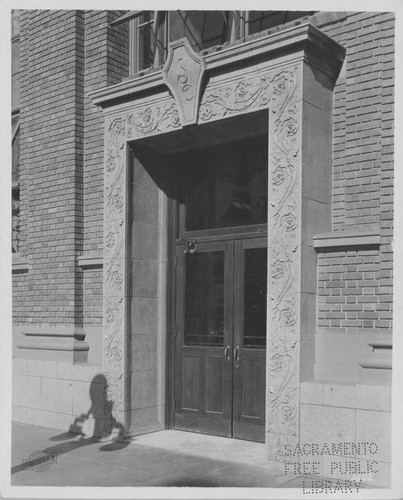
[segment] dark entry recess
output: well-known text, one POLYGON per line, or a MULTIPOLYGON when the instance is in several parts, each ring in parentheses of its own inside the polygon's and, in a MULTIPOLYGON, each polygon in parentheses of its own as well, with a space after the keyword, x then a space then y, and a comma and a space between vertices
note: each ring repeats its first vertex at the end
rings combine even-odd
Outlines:
POLYGON ((204 125, 192 126, 173 132, 139 140, 132 144, 133 158, 145 168, 140 171, 133 169, 134 203, 138 203, 137 178, 144 175, 167 196, 170 223, 167 228, 169 269, 167 290, 169 338, 167 346, 167 426, 171 428, 264 442, 265 403, 267 248, 267 222, 268 120, 267 111, 260 111, 204 125))

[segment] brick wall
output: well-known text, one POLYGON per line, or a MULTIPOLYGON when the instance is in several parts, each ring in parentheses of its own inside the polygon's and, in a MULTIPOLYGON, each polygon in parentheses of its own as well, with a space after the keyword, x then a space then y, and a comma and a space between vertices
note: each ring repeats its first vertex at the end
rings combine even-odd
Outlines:
MULTIPOLYGON (((102 324, 102 268, 82 270, 76 265, 76 256, 91 252, 102 254, 103 228, 103 118, 100 109, 92 104, 88 92, 119 82, 128 73, 128 27, 126 23, 112 29, 107 25, 123 11, 24 11, 21 18, 21 253, 28 258, 31 267, 28 273, 14 275, 14 296, 13 313, 15 322, 52 323, 85 321, 89 326, 102 324)), ((390 328, 392 315, 392 255, 390 246, 393 226, 393 114, 394 16, 387 13, 347 13, 343 16, 325 15, 318 24, 319 28, 347 48, 346 62, 336 86, 334 94, 333 191, 333 230, 381 230, 381 244, 379 252, 360 250, 319 254, 318 326, 326 328, 390 328)))
POLYGON ((82 219, 83 197, 82 182, 83 160, 83 103, 84 37, 83 14, 78 11, 24 11, 21 16, 21 174, 20 182, 21 196, 21 253, 29 258, 30 272, 19 277, 19 292, 14 299, 14 321, 51 324, 79 322, 82 315, 82 293, 80 272, 75 266, 76 258, 82 251, 82 219))
POLYGON ((390 329, 392 325, 392 255, 391 246, 393 226, 393 147, 394 15, 389 13, 345 13, 345 16, 328 16, 317 26, 323 31, 345 47, 347 51, 344 66, 334 91, 333 172, 333 184, 332 221, 333 231, 373 230, 380 231, 381 243, 379 250, 348 249, 344 251, 320 253, 318 261, 318 325, 320 332, 327 328, 338 328, 342 333, 359 328, 373 328, 390 329))
POLYGON ((85 128, 84 151, 85 170, 84 177, 84 201, 85 207, 84 230, 84 252, 102 251, 103 237, 103 170, 104 148, 104 122, 101 109, 93 104, 88 94, 91 92, 119 82, 128 74, 128 27, 126 23, 110 29, 109 24, 123 13, 122 11, 85 11, 85 128))
MULTIPOLYGON (((85 11, 85 71, 84 75, 85 95, 84 105, 85 113, 84 156, 84 253, 98 253, 102 256, 103 244, 103 171, 104 149, 104 122, 101 109, 93 104, 88 94, 93 91, 120 82, 128 73, 128 29, 127 22, 110 29, 109 24, 125 11, 85 11)), ((83 305, 85 325, 102 325, 102 268, 97 269, 84 269, 83 274, 84 301, 83 305)))
POLYGON ((337 328, 341 333, 350 330, 364 328, 392 328, 392 300, 389 287, 386 291, 384 285, 389 284, 389 279, 382 276, 389 276, 389 271, 385 273, 380 270, 380 255, 378 250, 353 250, 345 252, 331 252, 320 255, 318 271, 318 294, 319 298, 318 309, 319 314, 318 326, 321 330, 325 327, 337 328))
POLYGON ((77 266, 77 256, 91 252, 102 253, 103 197, 103 119, 101 110, 90 101, 89 92, 121 81, 128 73, 128 25, 109 28, 109 23, 121 15, 123 11, 23 11, 21 20, 21 254, 27 258, 30 266, 29 273, 13 274, 13 320, 15 324, 33 323, 44 324, 69 323, 93 325, 102 324, 102 268, 83 270, 77 266))

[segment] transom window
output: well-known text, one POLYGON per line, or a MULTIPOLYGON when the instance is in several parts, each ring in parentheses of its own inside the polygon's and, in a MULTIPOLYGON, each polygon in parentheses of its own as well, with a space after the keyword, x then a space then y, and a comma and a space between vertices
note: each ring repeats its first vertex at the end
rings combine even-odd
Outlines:
POLYGON ((177 11, 170 13, 169 20, 169 32, 171 41, 186 37, 195 51, 199 51, 210 48, 214 46, 223 44, 229 41, 229 13, 225 11, 177 11))
POLYGON ((246 29, 246 36, 250 35, 288 23, 311 14, 311 12, 305 11, 298 11, 294 12, 290 11, 247 11, 245 14, 244 21, 246 29))
POLYGON ((179 11, 131 11, 114 21, 111 26, 126 22, 130 23, 130 75, 162 65, 166 61, 168 42, 186 37, 195 51, 200 52, 235 41, 263 31, 301 19, 313 14, 313 11, 191 11, 177 10, 179 11))
POLYGON ((184 167, 182 179, 183 183, 181 187, 183 201, 185 205, 185 231, 194 231, 254 225, 267 223, 267 138, 262 135, 251 138, 214 146, 205 147, 197 152, 192 159, 192 169, 184 167))

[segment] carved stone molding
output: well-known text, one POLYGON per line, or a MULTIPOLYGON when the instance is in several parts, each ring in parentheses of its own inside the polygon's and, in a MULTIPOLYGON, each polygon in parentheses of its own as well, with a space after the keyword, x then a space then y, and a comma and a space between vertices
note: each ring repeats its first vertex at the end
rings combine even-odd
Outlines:
MULTIPOLYGON (((269 137, 270 150, 269 161, 269 242, 269 290, 268 389, 267 440, 270 444, 270 459, 283 460, 285 445, 298 439, 299 327, 299 298, 300 252, 299 248, 300 206, 301 121, 300 66, 266 71, 249 78, 242 78, 207 91, 200 105, 199 124, 265 108, 270 110, 269 137)), ((176 102, 172 99, 160 102, 152 106, 143 106, 135 111, 108 118, 106 122, 105 157, 104 281, 104 362, 105 376, 111 378, 110 388, 114 390, 112 411, 124 411, 125 377, 127 355, 125 318, 127 309, 127 259, 126 254, 128 223, 127 205, 128 199, 126 145, 128 141, 177 129, 183 124, 190 123, 189 115, 181 115, 184 111, 177 95, 176 102)), ((191 100, 197 102, 197 92, 191 100)))
POLYGON ((104 410, 104 432, 109 432, 116 415, 116 410, 124 407, 124 386, 123 375, 126 369, 125 332, 126 295, 125 293, 127 277, 126 266, 126 234, 128 221, 127 206, 127 179, 126 148, 127 136, 130 126, 130 117, 121 117, 106 121, 104 176, 104 248, 103 285, 104 292, 103 321, 104 344, 103 353, 103 370, 108 383, 108 393, 111 397, 105 399, 107 406, 104 410))
POLYGON ((299 68, 295 67, 290 69, 266 76, 258 82, 248 82, 247 90, 244 99, 250 107, 255 107, 263 102, 270 104, 269 142, 271 146, 269 158, 269 218, 268 222, 269 272, 268 289, 269 293, 268 312, 269 319, 268 346, 268 391, 267 440, 270 444, 269 455, 272 460, 285 460, 285 446, 298 438, 299 416, 299 389, 300 292, 300 252, 301 200, 300 194, 301 176, 301 111, 300 79, 299 68))
POLYGON ((108 371, 116 372, 123 371, 124 342, 123 333, 124 312, 123 305, 124 298, 122 297, 107 297, 105 301, 104 308, 104 368, 108 371))
POLYGON ((107 172, 115 170, 117 163, 121 156, 119 150, 124 142, 130 140, 134 140, 143 137, 147 137, 155 134, 162 133, 179 128, 181 125, 177 105, 173 99, 169 98, 164 101, 151 105, 144 105, 132 112, 124 113, 117 117, 108 119, 106 124, 107 130, 106 159, 106 163, 105 167, 107 172))
MULTIPOLYGON (((128 296, 127 285, 128 280, 127 237, 129 220, 128 207, 128 168, 126 160, 126 149, 128 141, 180 128, 180 121, 177 106, 173 99, 169 98, 150 105, 144 105, 128 113, 122 113, 118 116, 107 118, 105 125, 104 196, 104 262, 103 271, 104 301, 103 328, 104 334, 103 367, 107 380, 113 380, 108 386, 113 392, 113 407, 105 412, 105 419, 115 419, 117 411, 124 411, 125 380, 124 375, 128 368, 128 353, 126 347, 128 296)), ((110 428, 110 422, 105 421, 105 426, 110 428)))
POLYGON ((193 50, 186 38, 169 43, 169 49, 168 58, 162 71, 162 76, 166 84, 174 96, 178 109, 182 125, 196 124, 197 120, 203 75, 205 70, 205 63, 202 57, 193 50))
POLYGON ((122 413, 124 397, 124 375, 121 373, 108 372, 106 376, 103 399, 103 435, 108 436, 117 431, 121 437, 124 433, 124 424, 119 421, 119 417, 122 413))
MULTIPOLYGON (((295 83, 295 70, 288 70, 265 71, 253 76, 246 78, 239 77, 235 79, 228 84, 206 91, 201 102, 199 113, 199 121, 200 123, 235 115, 244 112, 249 112, 269 107, 275 112, 281 111, 281 106, 286 105, 295 83)), ((290 121, 283 125, 291 130, 294 122, 290 121)))

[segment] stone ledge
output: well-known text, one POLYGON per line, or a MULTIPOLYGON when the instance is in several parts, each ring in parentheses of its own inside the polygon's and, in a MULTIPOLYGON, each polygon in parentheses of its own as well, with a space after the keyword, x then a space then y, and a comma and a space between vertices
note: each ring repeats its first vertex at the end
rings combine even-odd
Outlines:
POLYGON ((89 253, 77 257, 78 266, 84 268, 82 269, 91 268, 102 268, 103 266, 103 255, 97 254, 93 254, 89 253))
POLYGON ((316 249, 324 250, 337 247, 349 247, 374 246, 379 247, 381 238, 380 237, 380 231, 369 231, 365 232, 351 231, 342 231, 338 232, 328 232, 319 234, 313 236, 313 247, 316 249))
POLYGON ((27 259, 20 254, 18 253, 13 253, 12 256, 12 273, 17 273, 28 272, 29 270, 29 265, 27 259))
POLYGON ((16 344, 17 350, 26 350, 35 352, 64 352, 67 357, 76 362, 86 362, 88 353, 89 346, 85 339, 85 332, 82 327, 74 326, 70 327, 56 326, 37 326, 33 327, 23 327, 20 332, 25 338, 16 344))
POLYGON ((367 342, 368 346, 372 347, 372 353, 359 361, 359 365, 363 368, 374 369, 381 369, 392 370, 392 356, 393 342, 392 335, 386 333, 378 337, 372 339, 367 342))
POLYGON ((82 341, 80 342, 76 342, 68 340, 61 341, 41 340, 34 340, 30 341, 28 340, 17 344, 18 349, 33 349, 58 351, 88 351, 89 347, 87 343, 82 341))
POLYGON ((21 329, 21 333, 28 337, 54 337, 61 338, 59 337, 74 338, 77 340, 84 340, 85 336, 85 331, 80 327, 71 327, 73 328, 59 326, 55 327, 51 326, 40 326, 38 327, 25 327, 21 329))

